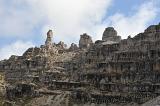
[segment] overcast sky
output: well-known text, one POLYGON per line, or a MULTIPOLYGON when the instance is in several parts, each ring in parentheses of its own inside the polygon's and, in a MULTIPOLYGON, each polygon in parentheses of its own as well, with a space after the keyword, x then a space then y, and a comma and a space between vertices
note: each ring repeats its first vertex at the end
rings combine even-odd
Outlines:
POLYGON ((92 36, 94 41, 102 38, 102 34, 105 28, 110 26, 114 27, 122 38, 127 38, 128 35, 134 36, 139 33, 144 31, 145 28, 152 24, 158 24, 160 21, 160 0, 0 0, 0 59, 4 59, 10 57, 10 55, 21 55, 26 49, 30 47, 39 46, 45 42, 46 32, 50 29, 52 29, 54 33, 54 42, 64 41, 65 43, 69 44, 73 42, 78 43, 79 38, 81 34, 86 33, 92 36))

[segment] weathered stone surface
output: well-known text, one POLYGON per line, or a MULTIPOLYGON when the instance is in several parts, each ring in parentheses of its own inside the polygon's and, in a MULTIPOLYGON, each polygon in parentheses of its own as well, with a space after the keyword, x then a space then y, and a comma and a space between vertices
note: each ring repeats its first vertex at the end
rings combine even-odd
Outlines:
POLYGON ((82 35, 80 35, 79 46, 80 50, 81 49, 85 48, 83 49, 88 48, 92 45, 93 42, 91 37, 85 33, 82 35))
MULTIPOLYGON (((94 105, 99 106, 107 105, 116 106, 146 106, 145 101, 149 106, 154 103, 148 101, 153 99, 160 95, 160 36, 159 25, 153 25, 148 28, 142 33, 139 34, 134 37, 130 37, 130 36, 126 39, 120 40, 120 37, 117 36, 117 32, 111 27, 105 29, 102 40, 99 40, 94 43, 89 35, 85 34, 81 35, 78 48, 76 44, 71 44, 70 48, 66 48, 63 42, 56 44, 52 44, 52 33, 48 34, 47 39, 48 39, 46 44, 39 47, 30 48, 21 56, 11 56, 10 59, 6 60, 0 62, 0 70, 5 72, 5 81, 10 85, 14 85, 15 87, 13 90, 9 91, 10 97, 14 96, 17 91, 16 83, 25 84, 30 85, 31 83, 37 86, 35 90, 28 92, 36 96, 27 104, 30 106, 33 104, 38 104, 34 102, 37 101, 40 103, 37 105, 47 105, 52 106, 53 103, 58 106, 90 106, 94 105), (37 93, 32 93, 35 91, 37 93)), ((17 90, 22 93, 24 93, 21 90, 17 90)), ((22 98, 26 97, 22 94, 22 98)), ((159 102, 155 102, 156 105, 159 102)))
POLYGON ((117 32, 113 27, 109 27, 107 28, 106 28, 103 34, 102 39, 102 40, 107 41, 119 42, 121 39, 121 37, 119 36, 117 36, 117 32))
POLYGON ((52 43, 53 34, 52 30, 49 30, 47 33, 47 38, 45 42, 45 45, 49 48, 51 48, 53 41, 52 43))

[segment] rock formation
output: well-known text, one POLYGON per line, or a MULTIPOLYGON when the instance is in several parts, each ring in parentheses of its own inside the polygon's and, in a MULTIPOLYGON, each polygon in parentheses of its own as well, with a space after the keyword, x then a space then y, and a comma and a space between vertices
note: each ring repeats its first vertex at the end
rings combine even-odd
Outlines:
POLYGON ((47 37, 45 43, 45 45, 49 48, 53 47, 52 46, 53 41, 52 43, 53 34, 52 30, 49 30, 47 33, 47 37))
POLYGON ((110 27, 106 28, 103 34, 102 40, 105 41, 119 42, 121 39, 121 37, 119 36, 117 36, 117 32, 113 27, 110 27))
POLYGON ((65 44, 61 42, 57 44, 52 44, 52 39, 53 34, 50 30, 47 34, 47 39, 45 45, 41 45, 40 47, 29 48, 22 56, 11 56, 8 60, 4 60, 0 62, 0 68, 1 72, 5 74, 6 90, 6 99, 10 102, 4 102, 10 104, 15 104, 19 106, 25 105, 26 106, 36 106, 40 105, 55 106, 103 106, 141 106, 145 106, 158 103, 154 101, 148 102, 149 101, 159 96, 160 96, 160 25, 153 25, 149 27, 143 32, 137 35, 132 38, 130 36, 126 39, 121 40, 116 31, 112 27, 106 28, 103 35, 102 40, 99 40, 94 43, 89 35, 85 34, 80 36, 79 47, 75 44, 71 44, 70 48, 66 48, 65 44))
POLYGON ((92 44, 93 42, 91 37, 85 33, 82 35, 80 35, 79 46, 80 49, 82 49, 85 48, 83 49, 89 48, 92 44))
POLYGON ((76 44, 72 43, 69 49, 71 51, 73 51, 78 50, 78 46, 76 44))

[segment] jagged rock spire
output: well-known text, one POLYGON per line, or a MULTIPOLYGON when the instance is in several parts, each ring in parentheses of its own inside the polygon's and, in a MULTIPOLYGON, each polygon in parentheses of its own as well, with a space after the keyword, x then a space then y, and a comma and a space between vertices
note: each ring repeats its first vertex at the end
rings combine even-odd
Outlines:
POLYGON ((52 46, 52 42, 53 34, 52 30, 49 30, 47 33, 47 38, 45 42, 45 45, 49 47, 52 46))

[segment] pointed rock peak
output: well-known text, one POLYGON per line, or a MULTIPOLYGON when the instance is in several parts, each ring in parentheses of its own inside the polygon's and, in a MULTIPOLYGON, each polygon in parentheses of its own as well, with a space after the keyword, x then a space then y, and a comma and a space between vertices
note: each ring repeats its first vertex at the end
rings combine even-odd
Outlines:
POLYGON ((47 33, 47 37, 45 43, 45 44, 47 47, 51 47, 52 46, 52 42, 53 34, 52 30, 49 30, 47 33))

